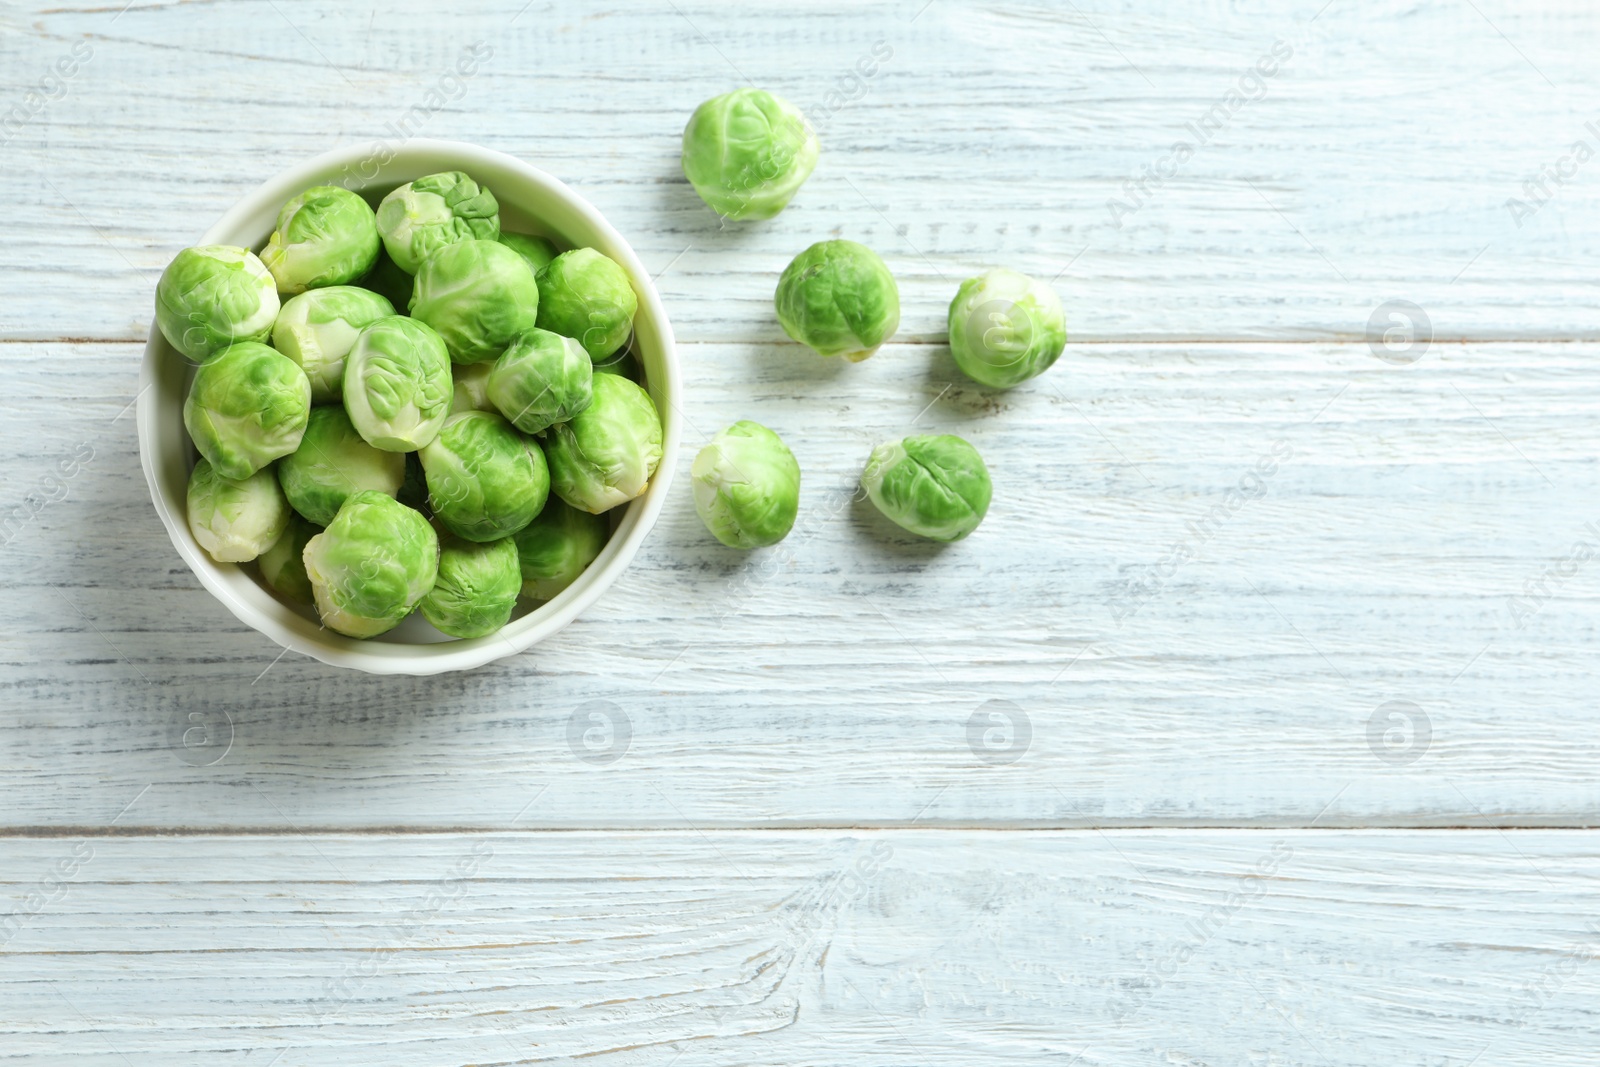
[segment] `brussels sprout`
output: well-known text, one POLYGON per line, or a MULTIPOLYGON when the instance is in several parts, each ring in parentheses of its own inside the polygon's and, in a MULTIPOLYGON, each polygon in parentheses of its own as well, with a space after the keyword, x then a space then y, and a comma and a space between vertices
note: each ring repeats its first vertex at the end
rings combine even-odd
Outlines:
POLYGON ((860 482, 871 500, 886 517, 911 533, 939 541, 959 541, 977 528, 988 510, 992 489, 989 474, 977 450, 964 439, 951 435, 914 436, 878 446, 872 452, 860 482))
POLYGON ((568 422, 554 425, 544 439, 554 492, 572 506, 596 515, 644 494, 662 456, 662 427, 655 405, 643 388, 622 376, 602 374, 591 379, 592 403, 568 422))
POLYGON ((380 243, 373 209, 360 196, 344 188, 324 184, 308 190, 288 202, 279 213, 276 225, 260 258, 274 276, 280 293, 296 294, 320 287, 348 284, 366 275, 375 265, 380 243))
POLYGON ((831 240, 813 244, 790 263, 781 276, 774 296, 778 318, 788 336, 825 356, 842 355, 856 363, 869 357, 896 332, 901 312, 896 282, 882 259, 865 246, 846 240, 831 240))
POLYGON ((436 439, 419 451, 428 486, 430 504, 435 518, 457 536, 479 543, 496 540, 520 530, 535 518, 546 502, 551 482, 545 456, 535 442, 519 433, 499 414, 471 411, 450 415, 436 439))
POLYGON ((423 516, 382 492, 366 491, 350 497, 329 526, 307 542, 302 556, 322 624, 346 636, 365 638, 382 634, 397 625, 433 586, 437 576, 439 553, 437 535, 423 516))
POLYGON ((559 254, 553 242, 543 237, 502 231, 498 238, 500 242, 518 253, 536 273, 559 254))
POLYGON ((638 302, 625 271, 617 263, 593 249, 583 248, 563 253, 538 272, 539 303, 537 321, 538 327, 578 340, 592 359, 603 359, 618 350, 628 340, 638 302))
POLYGON ((435 437, 448 414, 453 392, 449 357, 442 339, 426 325, 400 315, 382 319, 364 328, 347 358, 343 384, 344 405, 352 423, 366 442, 384 451, 405 452, 419 449, 435 437))
POLYGON ((550 600, 570 585, 598 555, 607 540, 607 522, 601 516, 578 510, 553 496, 535 520, 513 536, 519 557, 523 594, 537 600, 550 600))
POLYGON ((183 408, 184 423, 199 452, 208 459, 222 477, 238 482, 298 447, 310 412, 310 384, 303 370, 289 358, 258 342, 242 342, 222 351, 198 367, 183 408))
POLYGON ((740 421, 718 434, 698 454, 692 466, 693 490, 696 510, 709 531, 723 544, 734 548, 749 549, 777 544, 790 532, 797 517, 801 474, 797 461, 783 441, 771 430, 753 421, 740 421))
POLYGON ((452 364, 453 395, 450 409, 452 414, 462 411, 473 410, 499 412, 488 396, 488 382, 495 364, 487 362, 472 364, 452 364))
POLYGON ((428 324, 442 336, 454 363, 468 364, 496 359, 515 338, 535 326, 541 297, 534 273, 517 253, 494 241, 468 240, 449 245, 428 257, 417 274, 410 309, 413 318, 428 324))
POLYGON ((382 250, 372 271, 358 283, 360 287, 376 293, 390 302, 397 310, 407 308, 414 286, 414 277, 400 267, 382 250))
POLYGON ((295 452, 283 458, 277 468, 279 481, 292 508, 309 521, 323 527, 331 522, 346 499, 359 491, 374 490, 396 497, 404 481, 405 455, 372 447, 359 435, 345 411, 337 406, 313 407, 301 443, 295 452))
POLYGON ((273 275, 253 253, 241 247, 218 245, 183 249, 166 268, 157 286, 155 317, 162 333, 174 348, 191 360, 200 361, 239 341, 266 341, 281 306, 273 275))
POLYGON ((283 304, 272 332, 272 345, 302 367, 311 381, 313 403, 324 403, 341 399, 345 361, 360 331, 378 319, 395 315, 395 307, 383 296, 365 289, 348 286, 332 286, 312 290, 293 297, 283 304))
POLYGON ((820 149, 816 135, 799 109, 767 91, 745 88, 707 100, 694 111, 683 133, 682 170, 703 201, 720 215, 733 220, 772 218, 788 204, 815 167, 820 149))
POLYGON ((475 543, 448 537, 441 545, 436 583, 420 602, 420 611, 433 626, 449 636, 465 639, 481 637, 497 631, 508 622, 515 607, 521 582, 516 546, 509 536, 485 543, 475 543))
POLYGON ((282 535, 260 555, 257 561, 262 575, 269 587, 290 600, 308 604, 313 602, 313 591, 304 565, 303 552, 306 544, 312 537, 321 532, 321 528, 306 521, 299 515, 291 512, 287 526, 282 535))
POLYGON ((996 269, 963 282, 949 308, 948 320, 950 349, 959 368, 973 380, 992 387, 1009 388, 1038 375, 1053 365, 1062 353, 1066 340, 1064 315, 1060 299, 1052 288, 1016 271, 996 269))
POLYGON ((203 549, 218 562, 243 562, 256 558, 277 540, 289 522, 289 506, 271 470, 262 469, 237 482, 222 478, 211 463, 201 458, 191 473, 187 489, 187 514, 190 530, 203 549))
POLYGON ((467 239, 496 240, 500 232, 499 207, 493 195, 461 171, 430 175, 400 186, 384 197, 376 212, 376 225, 388 255, 399 268, 409 274, 416 274, 424 260, 435 251, 450 244, 467 239))
POLYGON ((525 433, 539 433, 555 423, 567 421, 590 404, 592 371, 589 357, 577 340, 536 328, 519 337, 493 365, 488 384, 488 397, 498 411, 525 433))

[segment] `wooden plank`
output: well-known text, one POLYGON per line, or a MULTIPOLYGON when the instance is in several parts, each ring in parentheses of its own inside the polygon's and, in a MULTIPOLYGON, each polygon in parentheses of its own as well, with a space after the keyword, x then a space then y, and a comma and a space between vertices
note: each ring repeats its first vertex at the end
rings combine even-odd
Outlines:
POLYGON ((1357 339, 1386 300, 1420 304, 1439 339, 1600 338, 1600 307, 1592 265, 1600 240, 1600 188, 1584 155, 1600 147, 1593 102, 1600 77, 1577 42, 1592 39, 1600 14, 1590 5, 1431 0, 1299 5, 1084 0, 1080 3, 816 3, 791 11, 698 2, 530 8, 521 0, 379 17, 359 6, 280 0, 266 10, 229 4, 21 5, 0 32, 0 100, 18 101, 79 43, 93 51, 7 138, 1 166, 15 206, 0 253, 0 337, 133 339, 146 333, 154 278, 173 254, 248 190, 286 164, 335 147, 412 134, 469 140, 523 156, 576 186, 609 216, 655 271, 681 337, 695 341, 777 342, 769 295, 785 262, 812 241, 842 234, 878 247, 902 281, 904 340, 936 340, 958 280, 996 263, 1058 280, 1078 340, 1357 339), (701 99, 752 80, 791 97, 822 126, 823 160, 793 207, 773 222, 724 228, 685 184, 677 163, 682 124, 701 99), (444 82, 462 49, 482 40, 494 53, 469 80, 444 82), (414 111, 442 87, 447 101, 437 112, 414 111))
POLYGON ((684 490, 621 582, 583 619, 530 653, 465 676, 377 681, 289 655, 235 622, 183 568, 148 504, 128 414, 139 351, 135 345, 3 345, 14 433, 0 442, 0 515, 31 498, 43 506, 4 547, 0 597, 0 768, 4 826, 101 826, 148 785, 119 826, 300 828, 404 825, 518 827, 1227 824, 1318 825, 1590 824, 1596 803, 1592 670, 1600 621, 1592 561, 1599 485, 1590 430, 1600 401, 1600 351, 1587 343, 1437 345, 1411 367, 1386 365, 1361 345, 1075 345, 1047 378, 1002 395, 963 384, 940 348, 894 345, 860 366, 822 363, 791 346, 686 345, 686 465, 706 435, 743 416, 769 424, 793 444, 805 472, 801 523, 781 548, 747 555, 720 548, 702 529, 684 490), (953 431, 972 438, 995 472, 996 504, 975 536, 946 549, 912 541, 851 495, 870 445, 910 431, 953 431), (86 445, 94 456, 59 490, 51 472, 86 445), (587 717, 595 700, 609 702, 628 738, 587 717), (1009 732, 996 710, 1027 717, 1027 732, 1009 732), (1178 565, 1172 547, 1184 541, 1198 557, 1178 565))
POLYGON ((863 1063, 908 1064, 1386 1063, 1587 1065, 1600 1030, 1593 893, 1600 868, 1596 834, 1567 832, 861 832, 70 838, 0 841, 0 901, 12 919, 0 961, 0 1062, 19 1067, 250 1064, 511 1064, 587 1058, 601 1064, 863 1063))

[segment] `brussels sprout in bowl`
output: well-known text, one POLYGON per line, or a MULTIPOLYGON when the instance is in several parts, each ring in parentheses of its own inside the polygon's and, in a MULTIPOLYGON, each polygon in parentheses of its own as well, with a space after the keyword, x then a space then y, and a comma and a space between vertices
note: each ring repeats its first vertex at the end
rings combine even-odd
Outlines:
MULTIPOLYGON (((504 232, 534 236, 558 251, 592 248, 620 266, 638 299, 631 343, 626 348, 661 419, 661 460, 641 495, 596 517, 605 537, 592 561, 570 580, 531 583, 523 573, 523 592, 507 625, 485 636, 456 638, 438 629, 417 609, 391 630, 368 638, 347 637, 321 624, 311 602, 286 592, 285 564, 293 548, 274 545, 251 563, 218 562, 196 537, 189 520, 188 489, 198 455, 185 428, 182 410, 198 365, 172 347, 159 326, 153 326, 145 352, 137 410, 142 461, 155 506, 178 552, 200 580, 234 615, 278 643, 326 663, 386 674, 428 674, 472 668, 527 648, 557 631, 593 603, 626 567, 652 527, 667 497, 679 440, 679 379, 671 328, 650 277, 630 247, 597 210, 555 178, 513 157, 467 144, 417 139, 408 142, 377 168, 366 145, 335 151, 282 173, 244 198, 194 244, 264 251, 285 205, 317 186, 336 185, 354 192, 375 208, 394 190, 427 176, 460 172, 494 194, 504 232)), ((289 516, 300 529, 284 531, 285 544, 308 542, 318 529, 289 516)), ((229 341, 258 340, 253 324, 209 345, 214 350, 229 341)), ((458 583, 473 589, 471 567, 462 561, 458 583)), ((371 276, 347 283, 367 290, 380 287, 371 276)), ((461 625, 452 612, 451 629, 473 633, 478 627, 461 625)), ((380 257, 376 272, 397 268, 380 257)), ((445 618, 435 596, 434 616, 445 618)), ((441 544, 465 545, 441 536, 441 544)), ((276 465, 261 468, 275 477, 276 465)))

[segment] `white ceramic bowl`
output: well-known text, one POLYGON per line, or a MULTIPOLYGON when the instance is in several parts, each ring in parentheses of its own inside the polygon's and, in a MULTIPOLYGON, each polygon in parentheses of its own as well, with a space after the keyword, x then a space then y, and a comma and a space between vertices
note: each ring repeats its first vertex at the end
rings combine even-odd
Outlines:
POLYGON ((142 462, 156 509, 180 555, 201 581, 236 617, 279 644, 332 665, 378 673, 423 675, 471 668, 526 649, 560 629, 593 603, 627 567, 663 507, 679 445, 679 377, 671 328, 653 282, 631 248, 594 207, 554 177, 511 156, 464 143, 418 139, 384 152, 388 161, 379 163, 370 146, 339 149, 277 175, 234 206, 195 244, 233 244, 259 249, 264 245, 282 204, 305 189, 318 184, 339 184, 358 192, 378 194, 428 173, 461 169, 489 188, 499 201, 505 229, 547 235, 561 247, 593 247, 618 262, 627 272, 639 299, 633 350, 661 416, 664 431, 662 463, 646 493, 612 515, 614 531, 596 561, 559 597, 530 610, 523 601, 511 622, 496 634, 473 640, 448 639, 415 614, 388 634, 368 640, 350 639, 320 626, 311 607, 296 609, 279 600, 258 581, 253 565, 218 564, 198 546, 186 522, 186 484, 197 455, 182 423, 182 406, 194 368, 152 327, 144 358, 136 413, 142 462))

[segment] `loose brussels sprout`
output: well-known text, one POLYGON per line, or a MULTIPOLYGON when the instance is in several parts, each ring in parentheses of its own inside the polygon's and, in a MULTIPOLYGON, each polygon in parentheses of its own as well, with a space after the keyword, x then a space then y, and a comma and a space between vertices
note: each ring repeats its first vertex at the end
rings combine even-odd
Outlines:
POLYGON ((603 359, 618 350, 628 340, 638 302, 625 271, 616 262, 589 247, 563 253, 538 272, 539 303, 537 321, 538 327, 578 340, 593 360, 603 359))
POLYGON ((183 407, 184 423, 198 450, 225 479, 240 481, 298 447, 309 416, 311 389, 305 373, 292 360, 260 342, 243 342, 227 348, 199 366, 183 407))
POLYGON ((544 439, 554 492, 572 506, 596 515, 643 494, 662 457, 662 427, 655 405, 643 388, 622 376, 603 374, 592 378, 592 403, 568 422, 554 425, 544 439))
POLYGON ((256 560, 262 575, 269 587, 290 600, 308 604, 313 602, 313 591, 304 565, 303 552, 306 544, 312 537, 321 532, 321 528, 305 521, 300 515, 291 512, 287 526, 282 535, 256 560))
POLYGON ((383 199, 376 212, 376 225, 388 255, 401 270, 414 275, 431 253, 450 244, 467 239, 496 240, 500 232, 499 207, 493 195, 462 172, 454 171, 426 176, 396 188, 383 199))
POLYGON ((187 514, 190 530, 203 549, 218 562, 242 562, 254 559, 269 548, 285 530, 290 518, 289 506, 271 470, 262 469, 237 482, 222 478, 211 463, 201 458, 191 473, 187 489, 187 514))
POLYGON ((707 100, 696 109, 683 132, 682 171, 701 198, 720 215, 733 220, 772 218, 786 206, 816 166, 819 150, 817 136, 799 109, 767 91, 745 88, 707 100))
POLYGON ((464 240, 442 248, 427 259, 417 273, 410 309, 412 317, 433 327, 444 340, 454 363, 468 364, 496 359, 515 338, 536 325, 540 301, 539 287, 532 270, 519 254, 493 240, 464 240))
POLYGON ((518 253, 536 273, 559 254, 553 242, 543 237, 502 231, 498 238, 500 242, 518 253))
POLYGON ((535 520, 513 536, 519 557, 523 594, 537 600, 551 600, 570 585, 598 555, 607 540, 607 522, 600 516, 573 508, 558 497, 553 496, 535 520))
POLYGON ((698 453, 691 469, 696 510, 709 531, 724 545, 748 550, 778 543, 790 532, 797 517, 801 474, 797 461, 783 441, 771 430, 753 421, 739 421, 717 435, 698 453))
POLYGON ((313 407, 300 446, 277 465, 278 478, 291 507, 304 518, 322 527, 331 522, 348 496, 370 489, 396 497, 404 480, 405 458, 401 453, 376 449, 361 437, 342 408, 335 406, 313 407))
POLYGON ((895 280, 882 259, 865 246, 848 240, 831 240, 813 244, 790 263, 781 276, 774 296, 778 318, 788 336, 825 356, 842 355, 856 363, 869 357, 896 332, 900 317, 899 295, 895 280))
POLYGON ((191 360, 200 361, 233 344, 245 341, 264 342, 270 334, 281 305, 274 278, 256 255, 241 247, 216 245, 183 249, 168 266, 157 285, 155 314, 160 330, 172 346, 191 360))
POLYGON ((583 347, 571 338, 536 328, 519 337, 493 365, 488 384, 488 397, 496 409, 526 434, 540 433, 555 423, 567 421, 591 403, 591 362, 583 347))
POLYGON ((1064 313, 1058 296, 1052 288, 1016 271, 996 269, 963 282, 949 308, 948 321, 951 352, 961 370, 980 384, 1007 389, 1039 375, 1053 365, 1062 353, 1066 340, 1064 313))
POLYGON ((450 409, 452 414, 462 411, 475 410, 494 412, 499 411, 488 397, 488 384, 495 363, 484 362, 473 364, 452 364, 453 396, 450 409))
POLYGON ((448 414, 453 391, 448 353, 442 340, 429 326, 400 315, 378 320, 363 330, 347 358, 343 384, 344 405, 352 423, 366 442, 384 451, 409 452, 424 446, 435 437, 448 414))
POLYGON ((396 626, 435 584, 439 553, 437 535, 422 515, 381 492, 369 491, 350 496, 331 524, 307 542, 302 556, 321 622, 327 627, 347 636, 362 638, 380 635, 396 626))
POLYGON ((414 276, 398 267, 385 251, 380 250, 378 260, 372 271, 358 283, 360 287, 376 293, 390 302, 397 310, 407 308, 414 286, 414 276))
POLYGON ((313 403, 326 403, 341 399, 345 361, 361 330, 381 318, 392 316, 396 313, 393 305, 381 295, 364 289, 348 286, 331 286, 312 290, 291 298, 283 304, 272 332, 272 345, 302 367, 311 381, 313 403))
POLYGON ((872 452, 860 482, 871 500, 886 517, 911 533, 939 541, 958 541, 976 529, 988 511, 992 490, 989 474, 977 450, 964 439, 951 435, 914 436, 878 446, 872 452))
POLYGON ((510 536, 486 543, 475 543, 448 537, 441 545, 437 579, 431 590, 421 599, 420 611, 431 624, 447 635, 464 639, 482 637, 497 631, 508 622, 515 607, 521 581, 516 547, 510 536))
POLYGON ((363 277, 374 267, 380 245, 374 211, 359 195, 338 186, 325 185, 311 188, 288 202, 279 213, 276 225, 260 258, 274 276, 280 293, 296 294, 320 287, 347 284, 363 277))
POLYGON ((512 425, 498 414, 470 410, 449 416, 437 438, 419 451, 429 490, 429 501, 435 518, 457 536, 479 543, 492 541, 520 530, 535 518, 546 502, 551 482, 545 456, 536 443, 516 431, 512 425))

